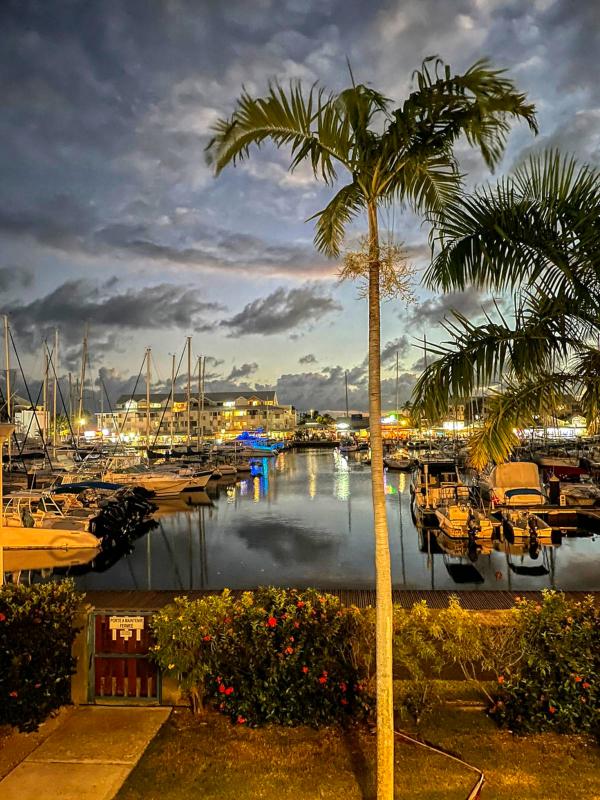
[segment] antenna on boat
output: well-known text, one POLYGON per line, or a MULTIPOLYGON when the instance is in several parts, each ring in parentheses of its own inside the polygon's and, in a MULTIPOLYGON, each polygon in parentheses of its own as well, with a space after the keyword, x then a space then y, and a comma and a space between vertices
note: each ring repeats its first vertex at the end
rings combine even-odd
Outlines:
POLYGON ((203 358, 202 368, 201 391, 201 420, 202 418, 201 426, 201 442, 204 446, 204 419, 205 397, 205 383, 206 361, 206 354, 203 358))
POLYGON ((396 354, 396 375, 395 398, 395 407, 396 419, 399 414, 399 352, 397 349, 396 354))

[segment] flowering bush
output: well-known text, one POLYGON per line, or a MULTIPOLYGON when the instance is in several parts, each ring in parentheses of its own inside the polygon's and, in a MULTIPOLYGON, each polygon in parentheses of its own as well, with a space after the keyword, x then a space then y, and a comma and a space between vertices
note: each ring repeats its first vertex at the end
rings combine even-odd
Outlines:
POLYGON ((597 686, 600 676, 600 613, 590 597, 578 602, 568 600, 560 593, 546 591, 540 603, 519 601, 514 612, 522 656, 514 666, 501 672, 498 676, 499 697, 492 710, 498 721, 518 731, 537 731, 551 728, 560 732, 576 732, 597 730, 600 716, 600 693, 597 686))
POLYGON ((355 643, 361 640, 365 621, 357 608, 342 608, 338 598, 311 590, 303 591, 263 588, 234 601, 226 591, 220 598, 209 598, 191 602, 182 598, 156 616, 152 625, 157 642, 152 655, 164 670, 178 675, 182 688, 191 696, 193 708, 202 705, 193 698, 206 698, 238 724, 256 725, 268 722, 289 725, 304 723, 320 725, 368 711, 369 703, 365 693, 365 669, 355 643))
POLYGON ((7 584, 0 588, 0 724, 9 724, 25 731, 34 731, 57 707, 70 702, 70 679, 75 670, 75 660, 70 653, 77 630, 73 625, 82 596, 76 593, 72 581, 59 583, 38 584, 30 586, 7 584))

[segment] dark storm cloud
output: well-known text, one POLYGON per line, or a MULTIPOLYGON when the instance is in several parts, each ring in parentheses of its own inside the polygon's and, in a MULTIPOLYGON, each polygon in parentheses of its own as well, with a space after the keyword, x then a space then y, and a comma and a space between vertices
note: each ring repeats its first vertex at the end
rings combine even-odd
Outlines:
POLYGON ((251 363, 245 363, 238 367, 233 367, 230 373, 225 380, 232 381, 238 381, 239 379, 246 378, 255 373, 258 369, 258 365, 255 361, 251 363))
POLYGON ((299 358, 298 363, 304 365, 313 364, 317 362, 317 359, 314 354, 308 354, 299 358))
POLYGON ((387 365, 390 361, 395 361, 397 352, 400 358, 406 355, 411 345, 408 336, 403 335, 395 339, 388 341, 384 346, 381 352, 381 362, 383 366, 387 365))
POLYGON ((34 277, 30 270, 23 267, 15 266, 13 267, 0 267, 0 292, 10 293, 29 287, 33 284, 34 277))
MULTIPOLYGON (((441 322, 447 317, 451 317, 453 310, 472 320, 480 318, 486 313, 494 309, 494 300, 484 296, 476 290, 472 289, 462 292, 450 293, 436 297, 427 299, 413 308, 412 307, 409 321, 414 325, 424 327, 441 322)), ((403 321, 407 316, 403 313, 400 317, 403 321)))
POLYGON ((92 329, 123 330, 133 330, 159 328, 177 328, 200 331, 211 329, 210 316, 223 309, 223 305, 199 299, 200 290, 165 284, 113 292, 116 283, 113 279, 100 286, 84 280, 77 280, 66 282, 45 296, 26 304, 12 303, 2 308, 0 313, 8 313, 13 330, 30 349, 43 336, 51 336, 53 327, 60 327, 62 336, 68 345, 73 344, 80 339, 84 326, 88 323, 92 329))
POLYGON ((257 299, 246 305, 243 310, 229 319, 221 321, 221 325, 231 330, 230 336, 250 334, 272 335, 291 331, 321 320, 324 315, 341 310, 340 304, 318 286, 306 285, 295 289, 287 290, 281 287, 265 297, 257 299))
MULTIPOLYGON (((266 388, 275 388, 280 402, 292 404, 301 409, 317 408, 321 410, 343 410, 345 406, 345 371, 341 366, 325 367, 317 372, 305 372, 297 374, 282 374, 277 380, 275 385, 266 388)), ((368 386, 366 373, 362 365, 348 371, 348 396, 350 409, 368 411, 368 386)), ((398 386, 398 394, 401 402, 408 399, 418 376, 413 372, 402 371, 399 375, 398 386)), ((382 393, 382 406, 384 410, 395 405, 396 378, 381 381, 382 393)))

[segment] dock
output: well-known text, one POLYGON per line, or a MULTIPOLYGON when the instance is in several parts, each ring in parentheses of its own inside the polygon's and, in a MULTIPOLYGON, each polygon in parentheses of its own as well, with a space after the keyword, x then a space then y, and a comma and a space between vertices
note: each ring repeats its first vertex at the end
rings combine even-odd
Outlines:
MULTIPOLYGON (((474 611, 505 610, 515 607, 516 599, 520 597, 528 600, 539 601, 543 594, 539 591, 473 590, 424 590, 394 589, 392 593, 393 603, 404 608, 411 608, 414 604, 425 601, 428 607, 434 609, 447 608, 451 597, 458 597, 463 608, 474 611)), ((132 590, 100 590, 86 592, 86 602, 98 609, 109 611, 156 611, 173 602, 176 597, 186 596, 191 600, 201 599, 208 596, 220 594, 222 590, 158 590, 154 591, 132 590)), ((331 589, 315 587, 320 591, 339 597, 343 605, 364 608, 375 606, 375 589, 331 589)), ((573 600, 581 600, 589 595, 593 596, 596 604, 600 606, 600 592, 564 592, 566 597, 573 600)), ((231 592, 234 597, 238 597, 245 591, 252 591, 252 587, 246 590, 238 589, 231 592)))

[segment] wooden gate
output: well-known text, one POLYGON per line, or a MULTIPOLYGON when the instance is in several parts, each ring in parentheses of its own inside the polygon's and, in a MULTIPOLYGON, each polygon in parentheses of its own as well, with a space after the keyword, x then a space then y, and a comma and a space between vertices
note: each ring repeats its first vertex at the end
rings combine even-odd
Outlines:
POLYGON ((153 642, 148 624, 151 615, 147 612, 138 613, 134 612, 125 613, 96 611, 91 617, 91 639, 92 667, 90 671, 90 701, 98 703, 106 702, 119 703, 125 705, 143 703, 158 704, 160 699, 160 677, 157 667, 149 659, 149 649, 153 642))

